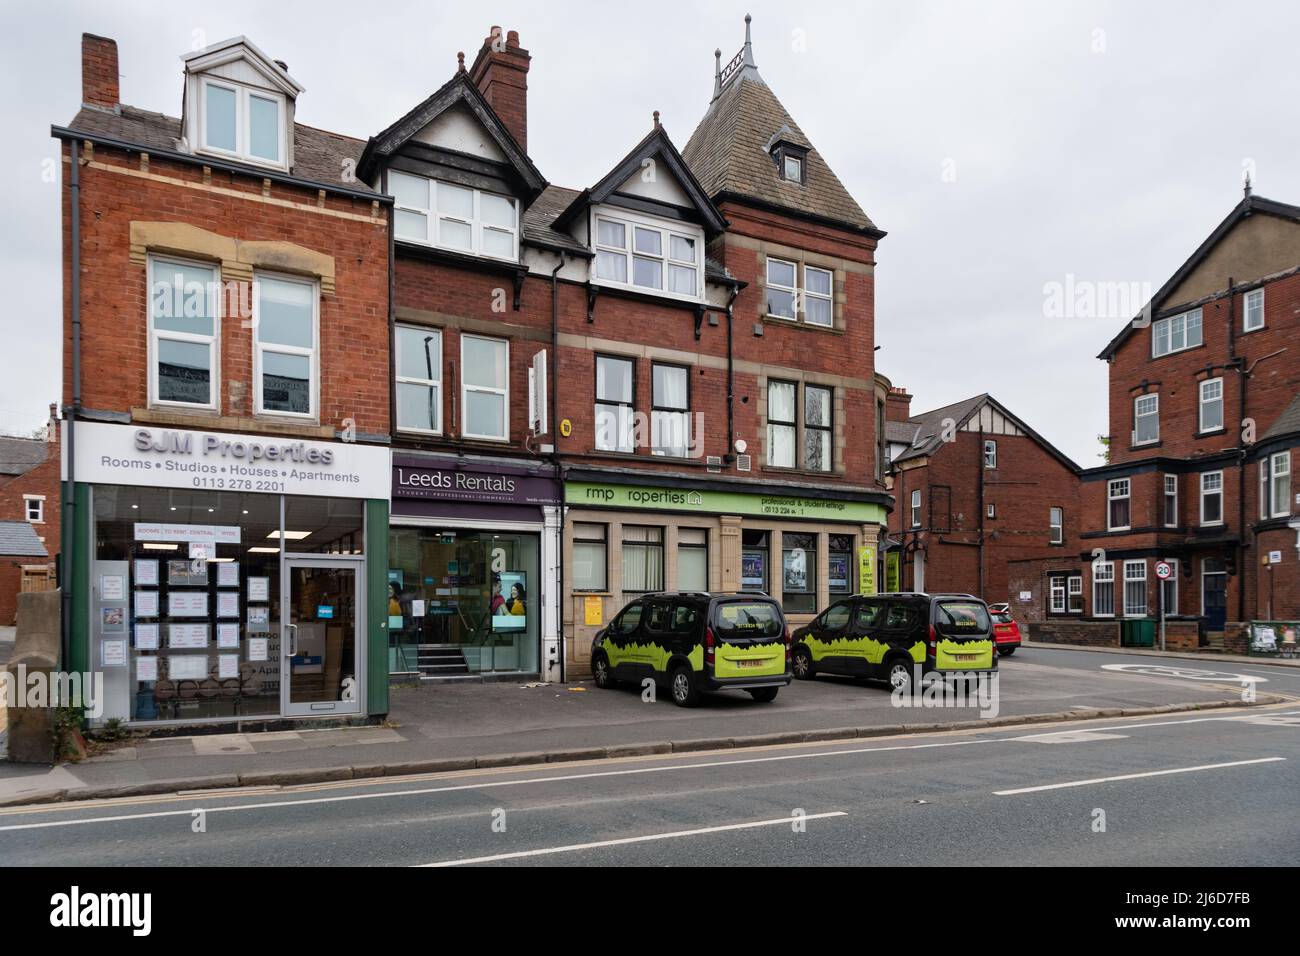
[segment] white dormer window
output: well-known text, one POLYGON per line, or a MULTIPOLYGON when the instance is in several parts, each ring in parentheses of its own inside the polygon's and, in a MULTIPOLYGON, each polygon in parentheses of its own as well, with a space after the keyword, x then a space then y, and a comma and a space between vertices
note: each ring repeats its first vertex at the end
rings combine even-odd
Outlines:
POLYGON ((286 101, 283 95, 262 90, 256 90, 232 82, 205 77, 200 82, 200 116, 201 148, 205 151, 256 163, 278 166, 285 166, 286 101))
POLYGON ((471 254, 513 261, 518 260, 518 212, 516 199, 393 170, 388 172, 388 188, 395 200, 395 238, 471 254))
POLYGON ((594 231, 596 259, 594 265, 595 278, 599 283, 661 293, 677 298, 697 300, 703 296, 703 234, 688 226, 650 219, 634 218, 600 212, 595 215, 594 231))

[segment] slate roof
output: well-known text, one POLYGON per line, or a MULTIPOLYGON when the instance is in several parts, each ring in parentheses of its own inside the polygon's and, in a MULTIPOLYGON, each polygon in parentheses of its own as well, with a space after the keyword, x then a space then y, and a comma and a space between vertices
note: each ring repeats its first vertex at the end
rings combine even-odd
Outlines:
MULTIPOLYGON (((345 167, 355 171, 366 141, 294 123, 294 165, 288 172, 292 176, 324 185, 337 185, 355 192, 374 192, 365 183, 358 180, 345 181, 342 176, 345 167)), ((68 126, 72 130, 123 141, 154 152, 180 152, 181 119, 122 104, 120 113, 83 107, 68 126)), ((249 174, 256 175, 267 171, 248 163, 249 174)))
POLYGON ((885 441, 892 443, 902 443, 910 445, 916 434, 917 426, 911 422, 885 421, 885 441))
POLYGON ((910 447, 893 458, 895 462, 932 454, 942 442, 943 421, 950 418, 959 426, 977 410, 990 396, 986 392, 965 400, 913 416, 908 420, 913 433, 905 438, 910 447))
POLYGON ((0 436, 0 475, 14 476, 23 474, 46 461, 48 455, 49 443, 43 439, 36 439, 4 436, 0 436))
POLYGON ((552 228, 553 222, 581 193, 577 190, 552 185, 547 187, 525 211, 522 218, 524 240, 548 246, 562 248, 589 258, 592 252, 565 232, 552 228))
POLYGON ((1289 405, 1259 439, 1259 443, 1264 443, 1273 439, 1300 432, 1300 393, 1298 393, 1289 405))
POLYGON ((45 558, 49 557, 47 550, 30 524, 25 521, 0 521, 0 555, 45 558))
POLYGON ((709 195, 717 202, 722 194, 731 193, 874 233, 879 232, 753 66, 745 66, 730 77, 689 139, 681 154, 709 195), (769 149, 779 138, 807 149, 805 185, 782 179, 769 149))

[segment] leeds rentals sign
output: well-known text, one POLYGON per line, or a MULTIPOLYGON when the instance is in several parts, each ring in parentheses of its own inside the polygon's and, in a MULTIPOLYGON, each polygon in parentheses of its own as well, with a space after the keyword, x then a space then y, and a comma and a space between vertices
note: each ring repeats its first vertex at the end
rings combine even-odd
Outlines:
MULTIPOLYGON (((388 499, 389 450, 345 442, 320 442, 288 437, 258 436, 179 429, 81 422, 75 424, 75 481, 94 484, 162 487, 201 490, 375 499, 388 499)), ((66 430, 63 445, 63 479, 69 480, 66 430)))

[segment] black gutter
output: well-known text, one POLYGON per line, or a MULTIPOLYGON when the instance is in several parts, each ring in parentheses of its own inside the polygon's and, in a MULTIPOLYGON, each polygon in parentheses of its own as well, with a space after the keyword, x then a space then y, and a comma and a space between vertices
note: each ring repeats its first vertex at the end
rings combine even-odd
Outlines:
POLYGON ((566 602, 564 596, 564 564, 563 545, 566 516, 566 508, 563 498, 560 455, 558 447, 559 430, 558 411, 558 339, 559 333, 558 274, 565 264, 565 253, 560 251, 558 264, 551 273, 551 331, 552 353, 550 367, 551 387, 549 396, 551 411, 548 427, 552 441, 552 458, 555 477, 561 484, 559 511, 557 562, 557 634, 556 649, 561 684, 565 681, 566 661, 564 634, 564 611, 566 602))
POLYGON ((724 202, 729 201, 819 224, 878 239, 884 238, 888 233, 873 226, 861 226, 838 219, 804 211, 763 200, 742 193, 723 190, 713 197, 715 203, 720 205, 724 202))
POLYGON ((323 190, 347 197, 390 205, 394 203, 393 197, 370 191, 364 191, 343 186, 298 177, 280 172, 224 161, 220 159, 154 147, 93 133, 57 126, 51 126, 51 136, 63 140, 82 141, 130 152, 146 153, 151 157, 267 180, 279 184, 315 190, 323 190))
MULTIPOLYGON (((75 571, 75 545, 78 522, 76 505, 75 422, 81 406, 81 324, 80 187, 78 142, 70 141, 70 174, 69 178, 71 246, 72 401, 67 417, 66 451, 68 464, 68 477, 65 486, 65 519, 61 527, 64 559, 61 577, 63 612, 62 617, 60 666, 66 671, 70 669, 72 634, 72 617, 75 571)), ((88 666, 94 663, 88 659, 88 666)))

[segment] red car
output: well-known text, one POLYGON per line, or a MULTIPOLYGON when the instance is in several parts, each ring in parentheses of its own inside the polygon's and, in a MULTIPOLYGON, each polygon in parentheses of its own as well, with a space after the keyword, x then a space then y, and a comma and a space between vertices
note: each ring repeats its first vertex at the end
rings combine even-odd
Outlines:
POLYGON ((988 604, 994 627, 995 644, 1000 656, 1010 656, 1021 645, 1022 639, 1021 633, 1018 625, 1013 618, 1010 611, 1010 605, 1006 603, 988 604))

